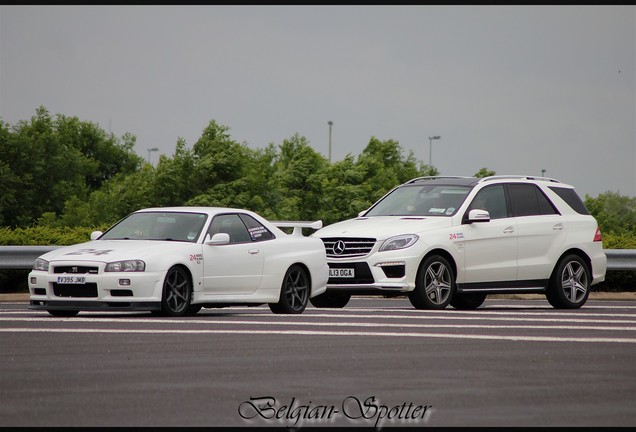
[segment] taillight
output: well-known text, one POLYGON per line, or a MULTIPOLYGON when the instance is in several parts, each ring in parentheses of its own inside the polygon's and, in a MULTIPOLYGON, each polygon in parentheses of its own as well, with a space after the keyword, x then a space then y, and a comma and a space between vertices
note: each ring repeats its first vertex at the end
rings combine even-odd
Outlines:
POLYGON ((599 227, 597 227, 596 232, 594 236, 593 242, 602 242, 602 235, 599 227))

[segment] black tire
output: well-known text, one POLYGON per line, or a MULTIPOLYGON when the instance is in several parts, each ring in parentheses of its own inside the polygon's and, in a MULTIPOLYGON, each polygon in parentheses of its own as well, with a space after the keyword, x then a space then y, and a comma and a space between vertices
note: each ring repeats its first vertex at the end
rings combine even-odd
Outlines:
POLYGON ((193 305, 192 304, 188 307, 186 315, 195 315, 202 309, 202 305, 199 304, 193 305))
POLYGON ((452 299, 456 288, 455 279, 452 268, 448 261, 443 257, 439 255, 433 255, 425 259, 418 271, 415 289, 409 293, 409 299, 412 305, 417 309, 444 309, 449 305, 452 299))
POLYGON ((549 302, 554 308, 563 309, 574 309, 579 308, 584 305, 589 296, 591 283, 591 279, 589 267, 583 259, 577 255, 572 254, 564 257, 559 261, 550 279, 546 292, 546 297, 549 302))
POLYGON ((278 303, 270 303, 269 306, 272 312, 278 314, 299 314, 303 312, 307 306, 310 292, 310 280, 307 273, 304 268, 299 265, 292 265, 287 271, 282 282, 280 295, 278 303))
POLYGON ((164 280, 162 300, 161 303, 161 314, 165 316, 183 316, 188 312, 192 295, 192 286, 188 274, 184 268, 176 266, 169 269, 164 280))
POLYGON ((351 294, 332 292, 326 292, 324 293, 309 299, 310 303, 317 308, 342 308, 346 306, 351 298, 351 294))
POLYGON ((77 310, 47 310, 48 313, 53 316, 58 317, 71 317, 75 316, 80 312, 77 310))
POLYGON ((488 294, 482 293, 458 293, 456 292, 451 300, 450 305, 456 309, 463 310, 472 310, 476 309, 483 304, 488 294))

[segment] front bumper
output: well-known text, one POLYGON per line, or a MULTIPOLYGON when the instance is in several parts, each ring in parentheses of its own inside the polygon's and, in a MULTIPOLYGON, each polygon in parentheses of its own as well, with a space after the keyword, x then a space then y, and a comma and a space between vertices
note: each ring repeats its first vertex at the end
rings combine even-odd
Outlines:
POLYGON ((28 308, 34 310, 70 310, 93 311, 160 311, 161 309, 161 302, 124 302, 120 301, 116 302, 96 301, 79 301, 57 300, 30 300, 30 304, 28 308))
POLYGON ((81 283, 58 283, 58 277, 67 275, 34 270, 29 273, 28 280, 30 299, 30 309, 53 310, 159 310, 161 305, 164 274, 159 272, 104 272, 100 270, 97 274, 90 273, 74 275, 83 279, 81 283))
POLYGON ((352 269, 355 277, 346 277, 330 276, 327 285, 327 291, 337 291, 363 294, 368 293, 406 293, 414 290, 417 271, 421 260, 419 256, 403 255, 397 253, 375 253, 362 260, 349 259, 335 260, 327 260, 332 274, 347 274, 342 270, 352 269))

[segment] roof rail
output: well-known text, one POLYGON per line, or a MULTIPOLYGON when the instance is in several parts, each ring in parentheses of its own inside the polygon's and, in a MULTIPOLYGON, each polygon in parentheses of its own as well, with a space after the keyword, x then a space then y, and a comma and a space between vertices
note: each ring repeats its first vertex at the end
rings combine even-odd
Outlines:
POLYGON ((510 179, 538 180, 547 181, 551 182, 560 183, 557 179, 539 176, 515 175, 495 175, 482 178, 478 181, 481 182, 490 180, 505 179, 507 178, 510 179))
POLYGON ((423 180, 445 179, 457 179, 468 178, 472 178, 474 177, 466 176, 422 176, 424 177, 420 177, 414 178, 406 182, 406 184, 412 183, 416 181, 423 180))

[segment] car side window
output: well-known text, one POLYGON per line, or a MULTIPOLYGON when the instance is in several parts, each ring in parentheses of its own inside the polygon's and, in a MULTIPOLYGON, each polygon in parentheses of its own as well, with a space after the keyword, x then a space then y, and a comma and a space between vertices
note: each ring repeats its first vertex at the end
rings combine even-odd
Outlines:
POLYGON ((534 184, 508 184, 512 210, 514 216, 527 216, 551 214, 558 214, 551 202, 546 197, 534 184))
POLYGON ((251 240, 256 242, 270 240, 275 238, 275 235, 254 218, 250 216, 245 214, 241 214, 240 217, 246 226, 248 230, 251 240))
POLYGON ((492 186, 485 187, 478 192, 468 208, 468 211, 475 209, 479 209, 488 211, 491 219, 499 219, 508 217, 505 194, 503 185, 494 185, 492 186))
POLYGON ((215 216, 208 230, 208 235, 209 233, 211 238, 214 234, 221 233, 227 233, 230 237, 230 244, 237 243, 243 243, 252 241, 249 233, 245 225, 242 221, 238 214, 223 214, 215 216))

